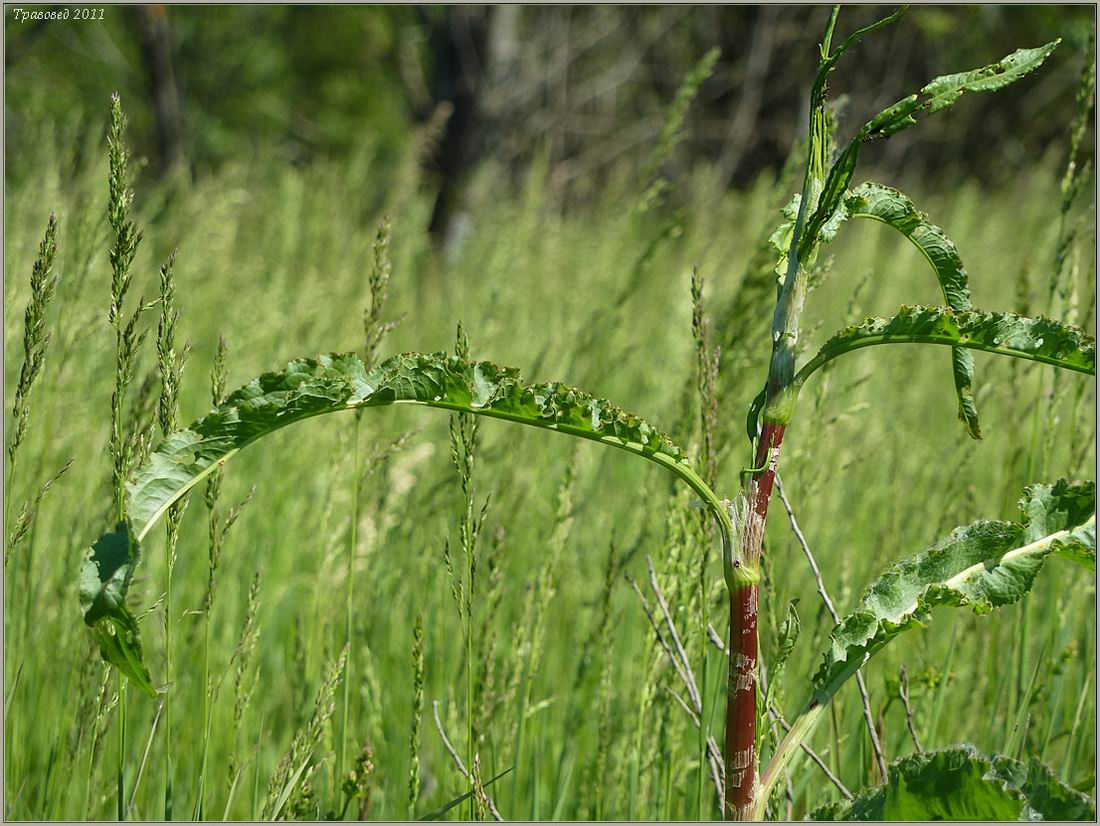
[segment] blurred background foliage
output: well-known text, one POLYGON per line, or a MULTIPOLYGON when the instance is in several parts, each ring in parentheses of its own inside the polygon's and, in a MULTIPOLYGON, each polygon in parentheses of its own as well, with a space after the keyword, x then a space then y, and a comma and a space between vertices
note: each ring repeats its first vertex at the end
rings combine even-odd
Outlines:
MULTIPOLYGON (((7 179, 27 173, 36 121, 66 124, 73 133, 102 133, 107 97, 120 90, 132 120, 131 139, 156 176, 182 169, 197 179, 229 162, 258 156, 303 164, 321 157, 337 161, 365 149, 385 160, 400 157, 420 125, 446 124, 428 164, 440 189, 432 229, 440 230, 451 213, 458 187, 478 167, 515 184, 536 158, 548 164, 548 198, 589 201, 617 170, 638 170, 661 129, 664 111, 685 74, 708 49, 719 48, 720 59, 689 112, 687 136, 669 162, 675 174, 704 161, 721 186, 746 185, 761 173, 777 171, 799 137, 825 6, 646 7, 454 6, 298 7, 108 6, 104 21, 7 21, 5 38, 7 179)), ((842 129, 938 74, 985 65, 1013 50, 1062 37, 1065 43, 1041 74, 1015 94, 975 96, 954 112, 890 141, 866 160, 920 179, 967 175, 989 185, 1003 184, 1061 140, 1072 111, 1076 78, 1096 22, 1094 6, 914 6, 899 26, 866 41, 840 65, 833 82, 854 103, 841 107, 842 129)), ((848 26, 865 25, 884 9, 857 6, 846 13, 848 26)))

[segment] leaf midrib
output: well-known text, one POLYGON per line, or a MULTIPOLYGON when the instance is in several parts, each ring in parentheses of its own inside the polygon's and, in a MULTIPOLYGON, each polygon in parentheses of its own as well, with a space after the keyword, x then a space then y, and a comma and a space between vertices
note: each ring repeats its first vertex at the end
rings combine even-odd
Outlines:
POLYGON ((883 344, 935 344, 959 348, 963 348, 1024 359, 1089 375, 1095 375, 1095 368, 1069 362, 1052 357, 1003 346, 990 345, 970 339, 954 337, 947 334, 925 333, 900 333, 896 334, 882 334, 862 335, 857 339, 845 343, 843 347, 829 354, 820 353, 804 365, 798 372, 795 378, 795 383, 800 384, 828 362, 843 354, 862 348, 883 344))

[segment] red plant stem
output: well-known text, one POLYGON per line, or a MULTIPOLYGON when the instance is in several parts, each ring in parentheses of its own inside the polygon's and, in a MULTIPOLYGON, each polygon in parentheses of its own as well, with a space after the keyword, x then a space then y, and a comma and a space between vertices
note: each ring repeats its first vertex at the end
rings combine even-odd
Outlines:
POLYGON ((726 819, 739 821, 750 819, 755 799, 754 790, 757 779, 755 747, 756 733, 755 671, 757 662, 757 609, 758 591, 756 585, 745 585, 731 592, 730 617, 730 653, 725 751, 726 775, 726 819))
MULTIPOLYGON (((757 789, 756 723, 757 719, 756 674, 758 651, 757 617, 758 613, 758 586, 752 582, 733 589, 730 596, 730 643, 725 752, 726 775, 725 790, 725 815, 728 820, 751 820, 757 789)), ((752 479, 749 489, 749 507, 744 528, 743 564, 751 570, 756 570, 760 555, 764 528, 785 427, 781 424, 765 424, 759 443, 755 466, 765 468, 752 479)))

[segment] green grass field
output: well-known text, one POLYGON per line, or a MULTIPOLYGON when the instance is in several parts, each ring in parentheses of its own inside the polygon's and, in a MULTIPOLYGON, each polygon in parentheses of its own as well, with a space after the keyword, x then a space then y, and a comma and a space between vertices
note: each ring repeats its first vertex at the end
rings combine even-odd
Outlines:
MULTIPOLYGON (((172 742, 154 700, 127 692, 123 772, 130 817, 162 819, 169 756, 174 817, 260 818, 283 789, 271 780, 300 734, 285 817, 315 819, 345 806, 339 773, 368 745, 373 768, 345 816, 398 819, 425 815, 468 790, 437 729, 432 707, 464 762, 472 730, 483 782, 513 769, 486 789, 505 819, 718 818, 721 804, 700 767, 697 729, 671 692, 682 690, 626 577, 647 592, 650 557, 705 695, 704 724, 722 741, 725 663, 703 632, 705 616, 726 636, 725 593, 717 551, 700 579, 699 515, 688 491, 645 462, 545 432, 482 421, 471 484, 474 513, 487 501, 472 595, 474 633, 468 650, 443 549, 465 576, 459 537, 466 502, 450 454, 446 412, 394 407, 363 414, 357 455, 354 413, 294 425, 227 464, 218 510, 223 514, 256 489, 223 542, 206 640, 202 604, 208 585, 208 519, 201 489, 189 497, 174 573, 171 617, 164 618, 164 529, 152 533, 133 595, 154 680, 165 680, 164 622, 173 627, 172 742), (346 754, 340 755, 343 687, 322 686, 343 645, 355 467, 361 475, 354 550, 354 621, 346 674, 349 707, 346 754), (423 705, 413 766, 415 704, 414 629, 423 622, 423 705), (204 650, 215 694, 204 770, 204 650), (252 643, 240 645, 256 576, 252 643), (467 671, 473 668, 473 716, 467 706, 467 671)), ((180 403, 184 423, 210 409, 209 372, 220 335, 229 344, 229 390, 300 355, 360 349, 372 242, 383 211, 392 218, 392 278, 385 318, 400 319, 383 352, 451 350, 461 321, 473 356, 520 367, 530 380, 565 380, 641 414, 699 453, 690 277, 698 265, 722 356, 718 433, 720 493, 732 494, 748 455, 743 420, 766 374, 773 293, 750 264, 796 185, 764 176, 748 191, 717 190, 704 169, 673 182, 667 203, 647 212, 626 175, 585 207, 560 208, 546 171, 536 166, 516 193, 486 172, 467 190, 462 232, 438 249, 426 233, 432 198, 413 158, 383 163, 366 145, 350 160, 295 168, 264 157, 191 181, 138 182, 134 210, 144 233, 130 297, 157 295, 157 267, 177 248, 178 341, 190 343, 180 403)), ((81 619, 77 591, 81 555, 113 519, 108 445, 115 337, 107 322, 110 288, 104 143, 74 149, 69 134, 43 126, 33 172, 8 183, 5 216, 5 386, 10 400, 18 379, 30 270, 51 208, 61 219, 58 291, 47 318, 52 340, 10 493, 14 511, 72 456, 7 565, 5 619, 5 815, 11 819, 114 818, 117 808, 117 686, 81 619)), ((985 440, 972 442, 958 423, 946 349, 877 348, 838 362, 805 390, 785 447, 782 482, 842 615, 878 572, 976 518, 1014 518, 1021 489, 1030 482, 1092 477, 1095 460, 1095 379, 976 354, 985 440)), ((968 741, 983 751, 1042 756, 1071 786, 1095 794, 1095 593, 1092 578, 1051 559, 1030 596, 987 617, 947 609, 869 664, 865 676, 888 760, 914 751, 897 685, 901 667, 908 671, 915 732, 926 749, 968 741)), ((1094 330, 1095 268, 1091 186, 1069 216, 1082 222, 1071 283, 1049 295, 1059 226, 1058 185, 1062 148, 1007 190, 910 182, 907 192, 955 241, 969 270, 976 307, 1058 316, 1094 330)), ((806 302, 807 351, 850 321, 941 298, 924 261, 898 234, 870 223, 850 229, 822 255, 833 262, 806 302)), ((770 660, 786 602, 798 598, 803 630, 788 667, 779 705, 791 716, 804 700, 832 626, 782 507, 774 507, 769 527, 760 650, 770 660)), ((848 685, 811 740, 814 750, 852 791, 877 781, 857 688, 848 685)), ((817 766, 796 759, 779 813, 798 817, 839 795, 817 766)), ((127 426, 153 420, 157 392, 154 308, 128 403, 127 426)), ((482 814, 466 801, 445 817, 482 814)))

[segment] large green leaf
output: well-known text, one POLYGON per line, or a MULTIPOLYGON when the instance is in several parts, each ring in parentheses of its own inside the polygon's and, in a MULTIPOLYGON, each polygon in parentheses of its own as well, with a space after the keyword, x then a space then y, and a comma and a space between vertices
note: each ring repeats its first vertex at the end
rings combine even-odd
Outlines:
MULTIPOLYGON (((899 231, 921 252, 935 273, 947 307, 958 312, 972 309, 967 273, 955 245, 938 226, 929 222, 908 197, 896 189, 869 181, 848 192, 833 216, 821 231, 822 241, 832 241, 843 222, 850 218, 864 218, 881 222, 899 231)), ((959 416, 971 438, 981 438, 978 416, 973 396, 974 359, 971 353, 962 348, 954 348, 951 353, 953 373, 959 404, 959 416)))
POLYGON ((1095 820, 1095 808, 1088 798, 1060 781, 1047 766, 1033 759, 1027 764, 1001 756, 984 757, 968 744, 946 750, 910 755, 895 761, 890 765, 886 784, 859 794, 853 799, 823 806, 810 813, 811 820, 894 821, 965 820, 1095 820))
POLYGON ((1096 820, 1096 810, 1093 801, 1086 795, 1062 782, 1050 767, 1033 757, 1025 763, 1021 761, 1002 756, 997 756, 992 759, 994 774, 1022 792, 1027 800, 1024 819, 1065 820, 1075 821, 1086 820, 1096 820))
MULTIPOLYGON (((875 581, 864 594, 855 612, 844 618, 831 634, 831 644, 814 679, 810 700, 775 751, 761 777, 761 801, 765 801, 799 747, 815 729, 832 697, 871 657, 904 631, 927 626, 936 606, 970 607, 979 614, 1019 600, 1030 588, 1048 556, 1056 554, 1077 562, 1095 574, 1095 483, 1089 482, 1070 483, 1064 481, 1027 487, 1019 504, 1025 519, 1021 522, 982 521, 957 529, 932 548, 893 567, 875 581)), ((759 804, 754 814, 762 817, 763 805, 759 804)), ((856 812, 842 816, 858 819, 856 812)))
POLYGON ((721 501, 698 476, 678 446, 649 423, 609 402, 560 383, 526 385, 516 370, 443 353, 395 355, 370 372, 356 354, 334 354, 292 361, 283 371, 264 374, 237 391, 205 417, 166 437, 127 487, 127 520, 115 531, 104 536, 87 552, 81 575, 81 600, 86 622, 92 626, 106 658, 151 691, 141 658, 137 627, 124 599, 140 555, 140 542, 174 502, 247 445, 283 427, 321 414, 396 404, 412 404, 491 417, 565 433, 620 448, 660 464, 688 483, 706 502, 719 521, 725 556, 730 556, 733 541, 731 520, 721 501))
POLYGON ((822 705, 874 654, 904 631, 928 626, 934 606, 970 607, 979 614, 1018 601, 1029 589, 1048 556, 1058 554, 1080 562, 1095 571, 1095 486, 1093 482, 1072 484, 1064 481, 1027 487, 1020 503, 1024 522, 979 521, 956 530, 927 551, 905 560, 883 574, 866 590, 856 610, 842 620, 831 635, 831 644, 813 681, 814 693, 810 705, 822 705))
POLYGON ((1080 329, 1044 317, 1030 318, 1010 313, 991 313, 979 311, 958 312, 942 307, 903 306, 892 318, 868 318, 841 331, 828 340, 816 355, 799 370, 795 380, 799 386, 814 372, 828 362, 851 351, 875 345, 912 343, 945 345, 972 349, 1030 360, 1095 376, 1095 341, 1080 329))
POLYGON ((820 232, 832 218, 839 207, 856 169, 862 144, 870 140, 888 137, 916 124, 915 113, 922 112, 930 115, 950 107, 966 92, 996 91, 1009 85, 1037 69, 1059 44, 1060 39, 1037 48, 1019 50, 997 62, 978 69, 937 77, 921 89, 920 93, 907 96, 871 118, 839 154, 829 170, 820 199, 808 220, 798 249, 800 261, 809 261, 820 238, 820 232))

